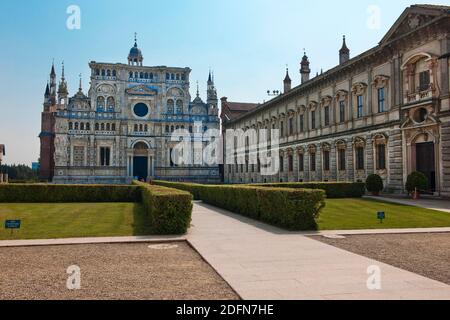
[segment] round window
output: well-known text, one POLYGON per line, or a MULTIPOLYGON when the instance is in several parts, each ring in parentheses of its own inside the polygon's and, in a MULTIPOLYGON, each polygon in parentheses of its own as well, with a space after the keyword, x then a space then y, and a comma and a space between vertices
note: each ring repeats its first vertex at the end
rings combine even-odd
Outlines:
POLYGON ((142 103, 139 103, 135 105, 133 109, 135 115, 142 118, 143 117, 147 116, 149 112, 148 106, 146 104, 142 103))
POLYGON ((425 121, 428 115, 428 112, 426 108, 419 108, 419 109, 415 111, 414 115, 414 119, 416 123, 421 123, 425 121))

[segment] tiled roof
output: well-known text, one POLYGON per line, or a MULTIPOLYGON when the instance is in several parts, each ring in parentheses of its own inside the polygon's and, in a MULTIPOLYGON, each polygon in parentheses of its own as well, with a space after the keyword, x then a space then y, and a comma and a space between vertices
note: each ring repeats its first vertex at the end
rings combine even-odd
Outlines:
POLYGON ((245 114, 255 109, 259 106, 259 104, 253 103, 249 103, 231 102, 223 101, 222 104, 222 116, 223 120, 227 121, 231 121, 236 119, 245 114))

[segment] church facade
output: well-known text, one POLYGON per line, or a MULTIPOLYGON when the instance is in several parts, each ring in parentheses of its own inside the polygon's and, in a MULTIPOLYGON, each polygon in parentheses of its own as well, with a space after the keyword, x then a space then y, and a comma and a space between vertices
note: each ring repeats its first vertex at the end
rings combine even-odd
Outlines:
POLYGON ((309 59, 305 54, 301 62, 300 76, 301 84, 293 88, 288 71, 284 83, 284 93, 263 104, 242 104, 222 99, 222 113, 223 131, 240 129, 245 130, 278 129, 280 133, 280 171, 274 176, 262 176, 259 162, 250 164, 247 156, 244 163, 227 163, 224 167, 224 178, 227 183, 318 181, 364 181, 369 174, 376 173, 383 178, 386 191, 394 193, 403 193, 407 175, 414 171, 423 172, 429 179, 429 191, 437 195, 450 197, 450 68, 449 60, 450 44, 450 6, 416 5, 408 7, 377 46, 352 59, 345 39, 339 54, 339 65, 312 78, 309 59))
POLYGON ((190 69, 164 66, 146 67, 143 63, 144 57, 136 42, 130 51, 127 64, 90 62, 90 87, 87 94, 83 93, 81 77, 78 92, 70 98, 63 65, 60 83, 57 84, 55 69, 52 65, 49 83, 46 88, 44 106, 42 114, 40 139, 41 143, 40 170, 41 178, 58 183, 128 183, 135 179, 145 180, 158 179, 195 182, 220 182, 219 167, 198 164, 181 166, 174 163, 171 156, 174 147, 179 141, 172 141, 172 134, 179 129, 183 129, 199 136, 208 129, 219 129, 218 102, 213 76, 209 75, 207 86, 207 101, 203 103, 198 91, 195 99, 191 101, 190 88, 190 69))

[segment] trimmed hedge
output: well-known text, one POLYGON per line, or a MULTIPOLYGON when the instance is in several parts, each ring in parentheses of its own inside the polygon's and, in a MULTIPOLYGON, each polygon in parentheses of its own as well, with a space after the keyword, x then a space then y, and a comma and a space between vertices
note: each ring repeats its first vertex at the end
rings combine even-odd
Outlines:
POLYGON ((191 223, 192 211, 192 196, 190 193, 161 186, 150 185, 142 182, 134 182, 135 185, 139 186, 141 193, 142 202, 144 206, 145 210, 148 215, 153 229, 156 234, 182 234, 186 233, 191 223))
POLYGON ((44 184, 2 184, 0 187, 0 203, 4 202, 13 203, 60 203, 83 202, 89 203, 94 202, 141 202, 141 194, 137 186, 105 185, 66 185, 44 184))
POLYGON ((201 200, 207 203, 230 211, 251 218, 293 231, 308 230, 317 230, 316 218, 318 218, 320 211, 325 205, 325 192, 321 190, 274 188, 252 186, 228 185, 208 185, 190 184, 161 181, 154 181, 155 184, 188 191, 195 195, 197 200, 201 200))
POLYGON ((286 183, 264 184, 256 184, 255 186, 274 188, 281 188, 304 189, 312 189, 325 190, 327 198, 331 199, 346 198, 361 198, 365 194, 366 190, 365 183, 336 183, 328 182, 326 183, 286 183))

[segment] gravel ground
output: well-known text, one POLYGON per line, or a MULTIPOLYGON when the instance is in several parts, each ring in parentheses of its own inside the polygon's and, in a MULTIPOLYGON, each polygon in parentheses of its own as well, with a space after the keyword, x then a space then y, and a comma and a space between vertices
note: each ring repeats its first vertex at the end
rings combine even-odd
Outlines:
POLYGON ((344 239, 330 239, 320 236, 315 236, 311 238, 357 254, 371 258, 427 277, 433 279, 446 283, 450 285, 450 233, 435 233, 433 234, 397 234, 375 235, 360 235, 348 236, 344 239))
POLYGON ((179 247, 166 250, 157 250, 148 248, 149 244, 113 244, 34 247, 0 248, 0 299, 33 299, 46 300, 89 299, 101 300, 105 299, 120 300, 140 299, 151 300, 197 300, 201 299, 222 300, 235 300, 239 298, 229 286, 186 242, 175 243, 179 247), (68 290, 66 284, 69 274, 66 273, 67 268, 75 264, 81 268, 81 290, 68 290))

